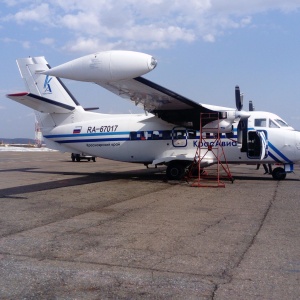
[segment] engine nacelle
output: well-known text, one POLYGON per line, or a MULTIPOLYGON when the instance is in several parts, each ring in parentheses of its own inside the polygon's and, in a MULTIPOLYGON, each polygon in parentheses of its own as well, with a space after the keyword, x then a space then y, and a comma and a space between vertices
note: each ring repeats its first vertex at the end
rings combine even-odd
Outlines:
POLYGON ((241 120, 245 120, 245 119, 249 118, 250 114, 248 112, 235 110, 226 111, 221 111, 224 116, 224 118, 212 121, 203 126, 203 131, 207 132, 216 133, 220 132, 221 133, 228 133, 232 132, 232 129, 233 123, 237 123, 241 120))
POLYGON ((210 122, 204 126, 203 126, 202 130, 205 132, 216 133, 227 133, 232 132, 232 122, 225 119, 221 119, 219 120, 215 120, 211 122, 210 122))
POLYGON ((144 53, 129 51, 114 50, 112 51, 98 52, 94 54, 87 55, 42 72, 40 73, 42 74, 74 80, 92 82, 110 82, 134 78, 145 74, 152 70, 156 67, 157 63, 154 57, 144 53))

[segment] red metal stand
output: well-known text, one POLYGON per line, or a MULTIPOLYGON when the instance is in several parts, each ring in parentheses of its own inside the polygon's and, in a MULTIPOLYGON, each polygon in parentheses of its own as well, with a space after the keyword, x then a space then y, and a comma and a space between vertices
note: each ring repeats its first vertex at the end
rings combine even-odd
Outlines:
POLYGON ((194 180, 190 186, 197 187, 225 187, 225 185, 220 179, 229 179, 233 183, 233 178, 230 172, 228 164, 226 158, 222 143, 221 138, 220 128, 214 129, 214 133, 207 133, 207 126, 204 133, 202 123, 208 124, 210 120, 215 120, 218 114, 214 113, 202 113, 200 116, 200 135, 194 160, 190 168, 188 179, 194 178, 194 180), (205 172, 202 166, 207 164, 210 168, 205 172), (196 176, 192 174, 194 173, 197 172, 196 176))

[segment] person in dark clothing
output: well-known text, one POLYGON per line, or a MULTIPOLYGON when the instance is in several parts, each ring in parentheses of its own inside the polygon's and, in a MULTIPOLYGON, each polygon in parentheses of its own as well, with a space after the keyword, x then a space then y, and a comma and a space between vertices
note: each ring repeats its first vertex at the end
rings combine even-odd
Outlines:
MULTIPOLYGON (((270 164, 269 163, 267 167, 267 164, 263 164, 263 165, 265 172, 264 174, 272 174, 272 165, 270 164)), ((256 170, 258 170, 260 168, 260 164, 257 164, 257 166, 256 170)))

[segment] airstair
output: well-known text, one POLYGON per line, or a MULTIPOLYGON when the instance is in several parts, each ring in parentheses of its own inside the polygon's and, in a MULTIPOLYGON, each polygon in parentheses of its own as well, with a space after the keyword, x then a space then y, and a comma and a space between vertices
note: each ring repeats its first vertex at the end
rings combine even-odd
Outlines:
POLYGON ((218 124, 217 128, 213 128, 213 133, 210 133, 207 125, 205 127, 205 131, 204 133, 202 124, 209 124, 212 120, 219 120, 219 113, 201 113, 200 118, 200 135, 194 159, 187 176, 187 180, 192 187, 225 187, 223 180, 228 180, 233 183, 234 180, 230 172, 223 147, 224 143, 221 138, 226 136, 220 132, 220 127, 218 124), (204 171, 203 166, 208 166, 204 171))

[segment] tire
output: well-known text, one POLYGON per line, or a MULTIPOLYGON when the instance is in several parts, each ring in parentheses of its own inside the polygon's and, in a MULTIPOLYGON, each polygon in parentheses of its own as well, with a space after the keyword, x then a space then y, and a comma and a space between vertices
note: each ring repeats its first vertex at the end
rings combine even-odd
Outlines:
POLYGON ((279 167, 275 168, 272 172, 272 175, 273 179, 278 180, 284 180, 286 178, 286 174, 285 170, 281 167, 279 167))
POLYGON ((185 168, 183 164, 179 162, 173 162, 168 165, 166 172, 167 178, 170 180, 180 180, 184 176, 185 168))
MULTIPOLYGON (((199 173, 198 166, 194 166, 191 171, 191 175, 194 177, 198 177, 199 173)), ((200 168, 200 175, 207 175, 207 172, 202 168, 200 168)))

